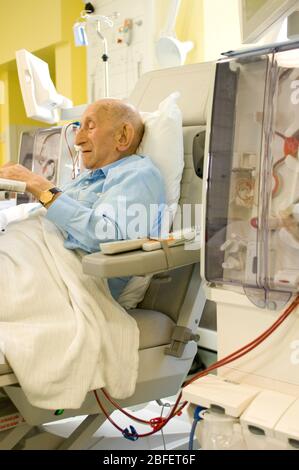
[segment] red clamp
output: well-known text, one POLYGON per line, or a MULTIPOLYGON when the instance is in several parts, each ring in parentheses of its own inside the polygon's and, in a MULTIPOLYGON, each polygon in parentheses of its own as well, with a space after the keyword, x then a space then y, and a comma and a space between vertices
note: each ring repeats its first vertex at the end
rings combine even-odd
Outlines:
POLYGON ((296 158, 298 150, 299 142, 295 137, 285 137, 284 144, 284 154, 285 156, 290 155, 296 158))
POLYGON ((158 417, 150 420, 150 424, 153 429, 156 430, 160 429, 166 420, 167 419, 162 417, 158 417))

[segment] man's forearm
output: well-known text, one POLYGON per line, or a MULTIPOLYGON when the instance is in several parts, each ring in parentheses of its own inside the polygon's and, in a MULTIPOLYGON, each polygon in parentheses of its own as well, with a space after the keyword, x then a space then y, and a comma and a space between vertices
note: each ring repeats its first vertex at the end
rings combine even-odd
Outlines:
POLYGON ((33 195, 38 201, 43 191, 46 191, 53 188, 54 187, 53 183, 51 183, 47 180, 42 177, 37 176, 36 174, 32 179, 27 182, 26 183, 26 191, 27 191, 33 195))
MULTIPOLYGON (((10 179, 25 182, 26 184, 26 191, 30 193, 39 201, 42 193, 54 187, 53 183, 50 182, 45 178, 32 172, 23 166, 18 164, 11 164, 10 163, 0 167, 0 178, 10 179)), ((49 208, 56 198, 60 196, 60 193, 54 196, 54 197, 45 207, 49 208)))

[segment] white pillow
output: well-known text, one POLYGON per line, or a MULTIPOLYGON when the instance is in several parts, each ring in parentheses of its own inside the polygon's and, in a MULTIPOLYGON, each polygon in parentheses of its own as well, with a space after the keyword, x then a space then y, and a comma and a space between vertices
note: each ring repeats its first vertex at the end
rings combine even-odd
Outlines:
MULTIPOLYGON (((145 132, 141 143, 136 153, 142 155, 150 157, 153 162, 159 169, 165 182, 166 196, 166 201, 169 211, 169 227, 164 227, 168 230, 170 229, 175 215, 180 195, 180 184, 184 167, 184 152, 183 139, 182 116, 181 112, 177 104, 177 99, 181 96, 177 92, 171 94, 164 100, 160 104, 157 111, 153 112, 145 112, 141 113, 145 126, 145 132)), ((152 276, 134 276, 128 283, 124 289, 118 300, 121 306, 128 310, 136 307, 142 301, 149 286, 150 282, 152 276)))
POLYGON ((134 308, 143 300, 151 281, 152 275, 146 276, 135 276, 131 278, 117 300, 120 305, 127 310, 134 308))
POLYGON ((136 153, 142 155, 150 157, 153 162, 159 169, 165 182, 166 196, 166 202, 169 208, 170 216, 170 223, 169 230, 173 221, 180 195, 180 184, 184 167, 184 153, 183 138, 182 115, 177 103, 180 94, 176 92, 170 95, 164 100, 160 104, 157 111, 141 113, 145 126, 145 132, 141 143, 136 153))

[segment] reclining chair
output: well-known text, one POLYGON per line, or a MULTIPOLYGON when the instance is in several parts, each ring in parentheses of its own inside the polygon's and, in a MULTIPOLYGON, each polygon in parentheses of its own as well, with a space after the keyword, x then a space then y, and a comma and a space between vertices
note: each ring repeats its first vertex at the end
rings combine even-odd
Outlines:
MULTIPOLYGON (((201 284, 199 264, 200 258, 200 250, 185 250, 183 245, 170 248, 167 253, 162 250, 146 252, 140 250, 111 256, 100 253, 91 254, 83 258, 83 269, 86 274, 108 278, 116 277, 153 274, 151 283, 142 303, 128 313, 134 317, 137 322, 140 332, 139 372, 134 396, 119 402, 122 407, 129 407, 177 394, 190 368, 197 350, 196 333, 205 305, 205 297, 201 284)), ((183 113, 185 165, 182 179, 180 204, 201 202, 201 169, 204 153, 204 143, 207 105, 213 84, 214 68, 212 64, 207 63, 151 72, 142 77, 130 99, 141 111, 153 111, 161 100, 174 91, 179 91, 181 95, 179 105, 183 113)), ((0 365, 0 392, 6 399, 7 406, 14 406, 24 418, 24 422, 9 430, 0 432, 0 449, 24 448, 29 449, 81 449, 106 419, 99 407, 92 392, 88 393, 82 407, 77 410, 67 410, 60 416, 51 411, 33 407, 28 401, 14 374, 8 364, 0 365), (69 437, 65 439, 47 432, 42 428, 41 424, 81 415, 88 415, 69 437)), ((105 402, 107 408, 111 413, 114 409, 105 402)))

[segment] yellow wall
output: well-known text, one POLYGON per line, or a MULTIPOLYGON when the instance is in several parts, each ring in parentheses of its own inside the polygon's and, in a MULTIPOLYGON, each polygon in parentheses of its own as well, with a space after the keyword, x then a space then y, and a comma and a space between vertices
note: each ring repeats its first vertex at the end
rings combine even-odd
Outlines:
POLYGON ((58 92, 72 99, 75 105, 87 102, 86 55, 86 48, 76 48, 73 43, 73 34, 72 27, 80 15, 80 11, 84 8, 82 0, 15 0, 13 4, 13 13, 11 13, 11 4, 5 0, 0 0, 0 78, 5 89, 5 99, 4 104, 0 104, 0 164, 7 160, 16 160, 18 145, 15 141, 23 127, 34 126, 46 126, 41 123, 27 119, 19 86, 15 58, 15 51, 21 48, 25 48, 47 62, 48 62, 52 79, 56 86, 58 92))
MULTIPOLYGON (((61 41, 62 40, 61 27, 62 18, 60 13, 61 7, 61 0, 14 0, 12 3, 5 0, 0 0, 0 30, 2 39, 0 43, 0 65, 15 59, 15 51, 21 48, 25 48, 32 52, 41 49, 45 48, 61 41)), ((74 3, 80 3, 75 0, 74 3)))
POLYGON ((73 36, 73 26, 80 16, 80 12, 84 9, 84 4, 82 0, 61 0, 62 35, 67 44, 61 51, 61 45, 56 50, 56 85, 61 94, 65 95, 71 98, 76 106, 87 102, 87 80, 86 47, 75 47, 73 36))
POLYGON ((203 41, 204 31, 204 0, 182 0, 181 6, 179 12, 176 27, 176 33, 178 38, 182 41, 192 40, 194 44, 194 47, 187 56, 186 60, 186 64, 196 63, 203 61, 204 55, 204 45, 203 41))
MULTIPOLYGON (((220 56, 221 52, 236 48, 240 48, 241 44, 241 40, 239 10, 239 0, 181 0, 181 4, 176 25, 176 35, 180 41, 189 40, 194 41, 194 48, 187 56, 186 63, 193 63, 205 61, 217 60, 220 56)), ((157 26, 155 31, 158 36, 165 27, 170 5, 172 0, 156 0, 156 20, 157 26)))
POLYGON ((186 63, 191 63, 217 60, 220 56, 221 52, 241 47, 241 36, 239 12, 239 0, 182 0, 176 27, 176 32, 179 39, 184 40, 190 39, 194 42, 195 48, 188 54, 186 63))
POLYGON ((4 125, 4 123, 8 123, 9 117, 8 106, 6 106, 8 93, 8 73, 3 71, 3 72, 0 71, 1 88, 2 92, 1 94, 0 111, 0 164, 1 162, 1 156, 3 160, 3 157, 5 153, 6 129, 4 125))
POLYGON ((241 45, 241 36, 239 10, 239 0, 204 0, 204 19, 204 34, 202 40, 203 40, 204 54, 203 61, 210 61, 219 59, 221 53, 234 49, 239 49, 241 45))

